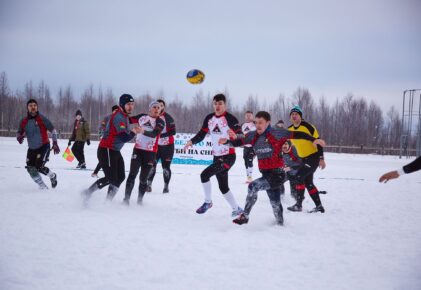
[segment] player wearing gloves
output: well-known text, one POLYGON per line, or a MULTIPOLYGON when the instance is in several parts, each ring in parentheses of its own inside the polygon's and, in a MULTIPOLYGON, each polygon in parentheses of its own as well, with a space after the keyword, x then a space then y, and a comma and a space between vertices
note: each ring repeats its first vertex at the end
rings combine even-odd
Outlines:
POLYGON ((48 131, 52 134, 53 144, 52 149, 56 155, 60 152, 57 142, 57 136, 56 131, 50 120, 43 115, 39 113, 37 101, 31 98, 27 103, 27 116, 20 121, 17 133, 17 141, 22 144, 26 136, 29 149, 28 147, 26 162, 26 168, 32 179, 38 184, 40 189, 49 189, 43 181, 39 173, 41 173, 49 177, 53 188, 57 187, 57 175, 44 165, 49 160, 50 148, 50 141, 48 135, 48 131))

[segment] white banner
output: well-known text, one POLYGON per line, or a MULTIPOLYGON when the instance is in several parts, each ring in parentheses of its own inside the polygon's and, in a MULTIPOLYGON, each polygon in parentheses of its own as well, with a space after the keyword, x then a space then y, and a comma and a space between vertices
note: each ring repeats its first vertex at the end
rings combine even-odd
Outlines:
POLYGON ((208 134, 203 141, 196 144, 191 147, 186 151, 184 149, 186 142, 192 138, 196 134, 178 133, 173 137, 175 137, 174 144, 175 149, 174 156, 172 163, 175 164, 187 164, 204 165, 208 165, 213 162, 212 147, 212 143, 211 139, 208 134))

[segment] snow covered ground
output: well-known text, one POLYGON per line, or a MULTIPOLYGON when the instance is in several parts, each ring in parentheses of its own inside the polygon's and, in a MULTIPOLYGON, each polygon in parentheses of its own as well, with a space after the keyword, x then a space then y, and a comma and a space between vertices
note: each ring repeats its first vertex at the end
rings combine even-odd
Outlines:
MULTIPOLYGON (((421 172, 414 173, 385 184, 378 183, 378 177, 386 171, 398 168, 410 160, 393 157, 364 155, 326 154, 327 170, 316 172, 316 185, 329 194, 320 196, 326 209, 326 214, 314 214, 285 212, 285 227, 276 226, 266 193, 261 192, 248 225, 238 226, 231 222, 231 210, 217 189, 216 180, 212 180, 214 205, 205 215, 196 215, 195 210, 203 201, 199 174, 204 166, 174 165, 169 195, 161 194, 163 185, 161 169, 156 177, 152 193, 146 195, 142 208, 135 204, 136 190, 133 195, 132 205, 128 208, 121 205, 125 182, 112 204, 104 203, 106 189, 95 194, 88 209, 82 207, 80 192, 92 183, 91 171, 69 170, 77 164, 67 162, 59 155, 51 156, 48 165, 58 176, 58 188, 40 192, 25 170, 26 142, 21 146, 12 138, 0 138, 0 289, 199 289, 391 289, 421 289, 421 172)), ((230 187, 240 204, 244 205, 246 188, 241 150, 238 150, 237 161, 230 173, 230 187)), ((95 168, 97 143, 93 142, 85 150, 89 169, 95 168)), ((122 150, 128 170, 132 147, 129 143, 122 150)), ((288 188, 283 205, 293 204, 288 188)), ((305 209, 311 209, 313 205, 306 192, 305 209)), ((62 152, 66 146, 66 139, 59 142, 62 152)))

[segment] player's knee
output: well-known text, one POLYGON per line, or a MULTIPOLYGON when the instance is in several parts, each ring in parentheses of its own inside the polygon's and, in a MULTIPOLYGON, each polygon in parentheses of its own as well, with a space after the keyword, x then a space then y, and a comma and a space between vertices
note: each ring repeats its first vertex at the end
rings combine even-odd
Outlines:
POLYGON ((210 180, 209 176, 205 173, 202 172, 200 176, 202 184, 203 183, 205 183, 209 181, 210 180))
POLYGON ((230 191, 229 187, 225 185, 220 185, 219 188, 222 194, 225 194, 230 191))
POLYGON ((118 182, 119 180, 120 185, 125 179, 125 173, 122 173, 119 177, 118 182))
POLYGON ((134 181, 136 177, 137 174, 131 173, 129 173, 127 180, 128 181, 134 181))
POLYGON ((147 182, 142 180, 139 182, 139 191, 143 191, 142 192, 146 190, 147 186, 147 182))
POLYGON ((38 173, 38 171, 36 167, 34 166, 27 166, 26 168, 28 172, 32 177, 37 175, 38 173))
POLYGON ((168 168, 164 168, 163 171, 164 176, 168 177, 171 173, 170 169, 168 168))
POLYGON ((45 175, 47 175, 49 172, 50 171, 48 167, 42 166, 44 167, 39 168, 38 171, 45 175))

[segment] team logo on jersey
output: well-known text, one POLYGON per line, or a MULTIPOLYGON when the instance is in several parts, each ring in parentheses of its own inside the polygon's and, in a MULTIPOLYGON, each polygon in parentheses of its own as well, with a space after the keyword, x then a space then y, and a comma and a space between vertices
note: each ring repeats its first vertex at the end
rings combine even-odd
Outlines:
POLYGON ((152 128, 152 125, 150 121, 148 120, 147 122, 142 125, 149 128, 152 128))
POLYGON ((119 128, 121 129, 125 129, 126 128, 126 124, 124 122, 120 122, 119 124, 119 128))
POLYGON ((215 133, 221 133, 221 131, 218 125, 218 123, 213 130, 212 132, 215 133))
POLYGON ((250 128, 248 127, 247 126, 244 130, 245 132, 250 131, 250 128))

